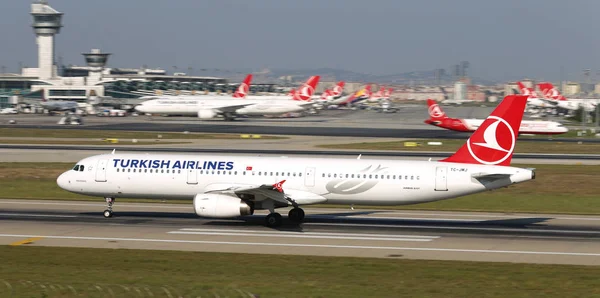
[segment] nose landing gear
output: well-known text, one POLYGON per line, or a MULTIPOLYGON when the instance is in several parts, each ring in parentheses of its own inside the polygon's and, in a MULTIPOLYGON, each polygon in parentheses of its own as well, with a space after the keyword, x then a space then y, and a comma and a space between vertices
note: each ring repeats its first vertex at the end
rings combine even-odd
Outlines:
POLYGON ((105 198, 107 205, 107 209, 103 211, 105 212, 103 214, 105 218, 109 218, 113 216, 113 212, 112 207, 115 201, 115 198, 112 198, 108 197, 106 198, 105 198))

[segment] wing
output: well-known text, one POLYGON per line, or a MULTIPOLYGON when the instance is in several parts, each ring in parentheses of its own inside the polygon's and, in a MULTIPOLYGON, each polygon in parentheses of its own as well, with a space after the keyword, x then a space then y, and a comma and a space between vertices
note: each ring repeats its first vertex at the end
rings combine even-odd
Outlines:
POLYGON ((323 203, 327 201, 325 197, 308 191, 286 188, 283 187, 284 179, 283 181, 273 184, 252 185, 218 184, 209 185, 205 191, 205 193, 216 193, 234 196, 250 201, 259 202, 270 200, 274 201, 275 205, 279 207, 303 205, 323 203))
POLYGON ((234 113, 238 110, 245 107, 252 105, 254 103, 246 103, 248 104, 229 105, 224 105, 222 106, 210 107, 214 110, 221 113, 234 113))

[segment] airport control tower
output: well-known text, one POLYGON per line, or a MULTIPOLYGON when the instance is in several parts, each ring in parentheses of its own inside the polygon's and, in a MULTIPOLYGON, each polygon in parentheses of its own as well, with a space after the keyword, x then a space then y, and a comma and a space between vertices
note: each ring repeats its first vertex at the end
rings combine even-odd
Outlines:
POLYGON ((88 53, 81 53, 84 55, 87 66, 91 68, 87 79, 87 85, 94 85, 102 80, 102 72, 108 60, 108 58, 111 54, 102 52, 98 49, 93 49, 88 53))
POLYGON ((54 78, 56 75, 56 68, 54 62, 54 35, 57 34, 62 26, 61 22, 63 14, 57 11, 48 5, 47 1, 43 0, 38 0, 32 4, 32 9, 31 14, 33 17, 33 27, 36 35, 38 50, 38 77, 43 80, 54 78))

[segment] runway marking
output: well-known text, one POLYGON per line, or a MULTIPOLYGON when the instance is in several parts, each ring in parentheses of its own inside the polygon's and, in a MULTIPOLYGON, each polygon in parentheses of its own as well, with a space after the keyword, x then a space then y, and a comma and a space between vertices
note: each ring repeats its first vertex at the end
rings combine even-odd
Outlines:
MULTIPOLYGON (((97 203, 84 203, 50 202, 28 202, 27 200, 17 201, 0 200, 0 204, 6 204, 29 205, 46 205, 69 206, 100 206, 105 207, 105 204, 97 203)), ((172 206, 158 205, 160 203, 156 203, 156 205, 151 204, 129 203, 120 203, 119 207, 135 208, 133 207, 146 208, 171 209, 184 209, 193 210, 193 206, 191 204, 189 205, 172 206)))
MULTIPOLYGON (((362 233, 356 234, 341 233, 325 232, 305 232, 283 231, 272 232, 272 233, 283 234, 291 234, 296 235, 300 234, 307 235, 330 235, 343 236, 352 235, 356 236, 377 237, 392 237, 409 238, 413 238, 436 239, 441 237, 439 236, 413 235, 401 235, 379 234, 366 234, 362 233)), ((219 229, 209 229, 187 228, 183 228, 179 231, 188 231, 211 232, 231 232, 254 233, 268 233, 271 231, 245 230, 219 229)))
POLYGON ((26 237, 31 238, 38 237, 50 239, 112 241, 146 242, 169 243, 200 244, 213 244, 230 245, 253 246, 291 247, 333 248, 351 249, 393 250, 416 251, 460 252, 465 253, 483 253, 506 254, 550 255, 575 256, 579 256, 600 257, 600 253, 571 252, 549 251, 535 251, 513 250, 487 250, 483 249, 437 248, 415 247, 397 247, 375 246, 332 245, 320 244, 305 244, 283 243, 240 242, 224 241, 183 240, 154 239, 144 238, 126 238, 104 237, 70 236, 54 236, 32 235, 0 234, 0 237, 26 237))
POLYGON ((392 228, 402 228, 425 229, 436 229, 459 230, 489 231, 518 232, 534 232, 557 233, 564 233, 587 234, 592 235, 596 234, 600 235, 600 230, 596 231, 590 230, 561 230, 551 229, 509 228, 497 228, 475 227, 459 227, 437 226, 413 225, 396 225, 374 224, 357 224, 349 223, 345 224, 341 223, 303 223, 303 225, 326 226, 336 226, 359 227, 375 227, 379 228, 383 227, 392 228))
POLYGON ((289 238, 327 239, 356 240, 390 241, 402 241, 425 242, 432 241, 440 236, 433 236, 429 237, 425 236, 415 237, 408 236, 404 237, 401 235, 384 235, 370 234, 370 236, 366 236, 361 234, 353 235, 338 233, 337 234, 331 233, 312 233, 276 232, 270 233, 266 232, 254 231, 243 232, 241 231, 229 232, 214 230, 216 231, 191 231, 183 229, 178 231, 171 231, 166 233, 171 234, 194 235, 221 236, 230 236, 253 237, 266 237, 289 238))
POLYGON ((78 216, 72 215, 52 215, 38 214, 18 213, 0 213, 0 216, 7 216, 26 217, 48 217, 67 218, 73 218, 78 216))
MULTIPOLYGON (((359 219, 382 220, 411 220, 434 221, 441 221, 464 222, 480 222, 487 221, 490 219, 466 219, 446 218, 432 217, 428 218, 418 217, 382 217, 374 216, 370 217, 364 216, 356 216, 348 215, 343 217, 351 219, 359 219)), ((307 217, 310 218, 328 218, 331 216, 323 215, 314 215, 308 214, 307 217)))
POLYGON ((43 237, 29 237, 31 238, 27 238, 27 239, 15 242, 8 244, 11 246, 19 246, 25 244, 29 244, 39 240, 43 239, 43 237))

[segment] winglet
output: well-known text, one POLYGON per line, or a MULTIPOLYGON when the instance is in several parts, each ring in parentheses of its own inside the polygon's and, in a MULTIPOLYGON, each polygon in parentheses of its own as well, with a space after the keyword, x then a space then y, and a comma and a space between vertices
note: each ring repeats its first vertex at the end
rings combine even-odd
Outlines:
POLYGON ((440 161, 447 162, 509 166, 511 161, 527 101, 527 96, 523 95, 510 95, 505 97, 495 110, 487 118, 471 136, 463 146, 453 155, 440 161))
POLYGON ((285 180, 283 180, 277 183, 273 184, 273 190, 275 190, 281 193, 283 193, 283 187, 282 189, 283 184, 287 181, 285 180))
POLYGON ((357 158, 359 161, 360 159, 362 155, 363 154, 359 154, 357 158))
POLYGON ((110 153, 114 155, 116 150, 117 149, 113 149, 112 153, 110 153))

